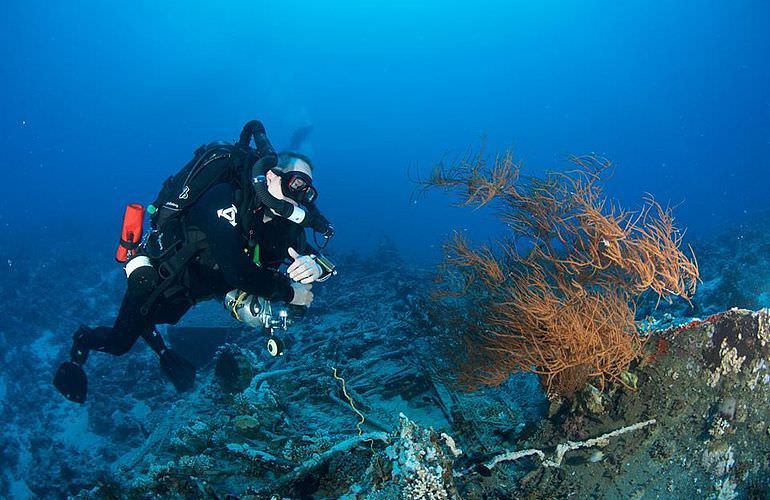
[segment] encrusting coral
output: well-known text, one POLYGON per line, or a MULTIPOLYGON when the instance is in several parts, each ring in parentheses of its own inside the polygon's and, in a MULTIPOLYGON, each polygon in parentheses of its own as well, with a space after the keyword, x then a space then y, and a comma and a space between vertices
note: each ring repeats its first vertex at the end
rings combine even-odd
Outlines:
POLYGON ((457 383, 470 389, 502 383, 512 372, 533 371, 539 375, 550 396, 569 396, 594 378, 602 388, 608 379, 622 383, 621 375, 641 352, 644 336, 637 333, 634 321, 636 299, 648 289, 661 299, 678 296, 688 300, 694 295, 699 275, 697 262, 680 251, 682 235, 675 226, 672 213, 649 196, 639 212, 624 211, 604 197, 600 183, 612 163, 596 155, 569 158, 576 168, 570 171, 551 173, 542 178, 523 177, 510 152, 497 156, 490 165, 483 153, 448 166, 438 165, 422 186, 460 190, 462 206, 492 206, 511 233, 495 250, 488 247, 474 248, 458 234, 447 246, 447 253, 437 284, 434 320, 451 334, 445 345, 456 368, 457 383))

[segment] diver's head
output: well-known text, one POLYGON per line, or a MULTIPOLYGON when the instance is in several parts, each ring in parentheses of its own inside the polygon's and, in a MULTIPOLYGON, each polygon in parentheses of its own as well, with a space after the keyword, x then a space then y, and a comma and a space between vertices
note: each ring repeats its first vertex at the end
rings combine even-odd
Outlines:
POLYGON ((290 201, 293 205, 313 203, 316 199, 318 193, 312 183, 312 162, 307 156, 292 152, 283 152, 279 154, 277 166, 267 172, 266 176, 268 191, 275 198, 290 201))
POLYGON ((312 176, 313 167, 311 159, 307 156, 293 151, 283 151, 278 154, 277 165, 279 168, 285 172, 296 170, 302 171, 312 176))

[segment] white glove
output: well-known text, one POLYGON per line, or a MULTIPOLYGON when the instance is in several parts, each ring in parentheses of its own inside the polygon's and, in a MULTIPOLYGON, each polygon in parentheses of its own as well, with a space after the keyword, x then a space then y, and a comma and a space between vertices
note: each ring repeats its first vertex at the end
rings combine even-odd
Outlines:
POLYGON ((311 291, 312 285, 310 284, 292 283, 292 287, 294 291, 294 299, 289 303, 293 305, 304 306, 309 306, 312 302, 314 297, 311 291))
POLYGON ((308 284, 317 280, 322 274, 322 268, 314 259, 312 255, 300 255, 291 247, 287 249, 289 255, 294 261, 287 269, 290 278, 295 281, 304 284, 308 284))

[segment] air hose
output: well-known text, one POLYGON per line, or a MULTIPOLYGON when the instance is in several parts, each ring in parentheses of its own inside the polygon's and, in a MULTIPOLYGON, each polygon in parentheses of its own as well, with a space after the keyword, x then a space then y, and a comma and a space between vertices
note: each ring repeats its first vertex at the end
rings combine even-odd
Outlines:
MULTIPOLYGON (((256 196, 260 203, 271 209, 277 214, 282 217, 290 220, 301 225, 305 221, 307 213, 304 209, 285 200, 281 200, 274 197, 270 194, 267 187, 266 177, 262 172, 253 177, 253 185, 256 196)), ((253 170, 259 172, 258 166, 263 160, 259 160, 253 170)))
POLYGON ((243 147, 248 147, 252 139, 253 139, 258 159, 268 156, 275 156, 276 154, 274 149, 266 135, 266 131, 263 124, 257 120, 252 120, 245 124, 240 134, 238 144, 243 147))
POLYGON ((247 148, 253 138, 258 159, 252 168, 252 180, 257 199, 280 216, 306 227, 311 228, 328 239, 335 233, 333 227, 314 204, 309 204, 306 209, 295 205, 288 201, 275 198, 267 191, 266 172, 277 165, 277 155, 268 138, 263 124, 257 120, 252 120, 245 124, 240 134, 238 144, 247 148))

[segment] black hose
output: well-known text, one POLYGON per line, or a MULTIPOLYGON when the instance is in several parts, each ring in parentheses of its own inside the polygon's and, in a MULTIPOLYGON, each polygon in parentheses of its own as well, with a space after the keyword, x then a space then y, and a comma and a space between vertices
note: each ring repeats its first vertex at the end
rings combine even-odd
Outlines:
POLYGON ((267 137, 264 125, 259 120, 251 120, 245 124, 240 134, 238 144, 243 147, 248 147, 253 138, 257 158, 261 159, 268 156, 277 156, 275 150, 267 137))
POLYGON ((316 206, 315 204, 308 204, 306 207, 307 215, 302 224, 303 226, 312 228, 316 232, 321 234, 328 239, 334 235, 334 229, 330 222, 325 217, 316 206))
POLYGON ((334 234, 334 229, 331 224, 314 204, 309 204, 304 208, 298 207, 288 201, 276 198, 269 193, 267 186, 266 177, 263 175, 255 175, 253 184, 255 193, 259 202, 271 209, 280 216, 286 218, 290 219, 321 234, 326 238, 331 238, 334 234), (297 211, 301 211, 305 212, 300 221, 294 220, 293 216, 297 215, 297 211))
MULTIPOLYGON (((304 227, 308 227, 321 234, 328 239, 334 234, 334 228, 314 204, 308 204, 305 209, 300 208, 285 200, 281 200, 274 197, 268 192, 265 175, 269 170, 277 165, 277 155, 266 135, 266 131, 263 124, 257 120, 252 120, 245 124, 240 134, 238 144, 243 147, 248 147, 253 138, 258 159, 252 167, 252 175, 254 190, 259 202, 276 212, 281 217, 290 218, 295 214, 295 210, 300 210, 305 212, 299 223, 304 227)), ((309 127, 300 135, 306 136, 313 127, 309 127)))
POLYGON ((266 135, 266 131, 263 124, 257 120, 251 120, 245 124, 240 134, 240 137, 238 143, 242 146, 248 146, 252 138, 255 138, 260 135, 266 135))
POLYGON ((295 209, 295 206, 291 203, 285 200, 281 200, 272 196, 268 191, 266 179, 262 173, 254 176, 254 180, 253 184, 257 199, 261 203, 274 211, 282 217, 289 218, 295 209))

